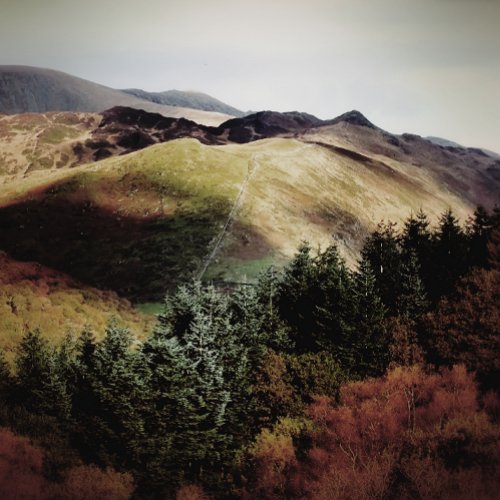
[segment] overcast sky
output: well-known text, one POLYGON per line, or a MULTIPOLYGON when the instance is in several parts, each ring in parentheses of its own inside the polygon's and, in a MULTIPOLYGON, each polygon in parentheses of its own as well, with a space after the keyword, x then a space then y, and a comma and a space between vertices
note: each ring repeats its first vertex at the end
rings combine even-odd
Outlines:
POLYGON ((0 0, 0 64, 23 64, 58 69, 114 88, 135 87, 153 91, 172 89, 203 91, 243 110, 297 110, 310 112, 322 118, 331 118, 351 109, 358 109, 377 125, 395 133, 407 132, 445 137, 469 146, 486 147, 500 152, 500 0, 85 0, 0 0))

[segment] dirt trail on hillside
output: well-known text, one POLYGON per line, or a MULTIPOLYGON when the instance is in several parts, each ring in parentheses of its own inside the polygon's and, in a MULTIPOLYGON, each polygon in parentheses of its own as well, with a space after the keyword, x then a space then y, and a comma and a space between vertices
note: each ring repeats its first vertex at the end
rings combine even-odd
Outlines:
MULTIPOLYGON (((212 250, 204 260, 201 270, 198 274, 197 279, 201 281, 211 263, 212 263, 223 242, 225 237, 230 230, 239 209, 242 205, 249 184, 251 180, 255 175, 261 164, 258 159, 263 160, 264 157, 271 156, 267 153, 253 153, 248 162, 248 171, 226 221, 224 225, 216 239, 216 242, 212 250)), ((309 144, 305 144, 296 151, 291 152, 275 152, 272 156, 273 158, 280 157, 287 157, 294 156, 304 150, 313 147, 309 144)))
POLYGON ((222 229, 217 237, 216 242, 211 252, 205 259, 201 269, 197 277, 197 279, 201 281, 208 268, 218 251, 235 218, 237 212, 243 201, 248 184, 258 169, 260 165, 257 159, 259 153, 254 153, 248 161, 248 170, 239 192, 230 211, 227 219, 222 229))

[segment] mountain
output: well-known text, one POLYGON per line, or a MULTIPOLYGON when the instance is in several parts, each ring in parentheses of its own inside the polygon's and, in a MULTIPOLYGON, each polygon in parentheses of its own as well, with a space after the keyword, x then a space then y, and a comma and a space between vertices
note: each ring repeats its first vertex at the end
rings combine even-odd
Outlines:
POLYGON ((426 139, 437 145, 444 147, 445 147, 463 148, 464 147, 460 144, 453 141, 438 137, 432 136, 427 136, 426 139))
POLYGON ((439 137, 429 136, 425 138, 435 144, 439 145, 446 148, 454 148, 465 149, 471 151, 479 151, 493 158, 500 159, 500 154, 484 148, 467 148, 455 142, 445 139, 439 137))
POLYGON ((206 145, 240 144, 277 137, 297 139, 305 143, 312 143, 363 163, 382 158, 385 163, 397 162, 421 167, 446 185, 451 191, 473 203, 491 207, 498 202, 498 182, 500 178, 500 161, 476 148, 441 147, 426 139, 411 134, 393 135, 377 127, 358 111, 351 111, 330 120, 321 120, 309 114, 296 112, 282 113, 267 111, 229 120, 216 127, 205 126, 183 118, 176 119, 127 107, 116 107, 99 114, 65 113, 25 114, 0 117, 0 136, 5 146, 0 153, 0 173, 16 175, 47 169, 60 169, 129 153, 156 144, 182 138, 194 138, 206 145))
POLYGON ((14 259, 37 262, 98 289, 111 290, 137 303, 160 300, 166 291, 192 277, 240 281, 253 279, 266 266, 286 262, 303 239, 325 248, 333 237, 350 264, 355 267, 364 238, 382 219, 400 222, 421 208, 436 222, 440 214, 449 208, 464 222, 479 202, 490 209, 500 201, 500 161, 474 149, 442 147, 413 134, 393 135, 375 126, 359 112, 352 111, 326 121, 301 112, 280 113, 267 111, 232 119, 214 127, 125 107, 116 107, 101 113, 39 113, 0 117, 0 137, 5 147, 0 156, 0 222, 3 231, 0 247, 14 259))
POLYGON ((151 113, 134 108, 118 106, 98 114, 70 113, 21 114, 0 117, 0 135, 5 145, 0 154, 0 173, 26 173, 34 170, 71 166, 131 152, 154 144, 185 137, 195 138, 206 145, 220 145, 230 143, 244 143, 271 137, 293 137, 310 130, 332 124, 342 124, 357 125, 375 129, 376 127, 357 111, 352 111, 332 120, 324 121, 305 113, 294 112, 282 113, 265 111, 229 120, 216 127, 202 125, 183 118, 169 118, 157 113, 151 113))
POLYGON ((204 123, 208 125, 217 125, 228 119, 231 115, 210 111, 155 103, 124 92, 91 82, 59 71, 23 66, 0 66, 0 113, 10 114, 32 112, 65 111, 99 112, 115 106, 126 106, 159 113, 165 116, 189 118, 199 123, 204 123))
POLYGON ((191 108, 209 111, 213 111, 239 117, 245 114, 240 110, 228 105, 221 101, 201 92, 171 90, 160 92, 149 92, 139 89, 123 89, 123 92, 154 103, 165 105, 191 108))

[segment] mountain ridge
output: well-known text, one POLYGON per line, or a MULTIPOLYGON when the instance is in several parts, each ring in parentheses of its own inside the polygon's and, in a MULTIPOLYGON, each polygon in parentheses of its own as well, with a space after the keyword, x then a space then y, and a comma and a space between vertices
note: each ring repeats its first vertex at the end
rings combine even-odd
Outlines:
POLYGON ((122 89, 123 92, 158 104, 194 108, 206 111, 214 111, 237 117, 244 116, 244 112, 217 99, 205 93, 192 91, 183 91, 174 89, 158 92, 150 92, 142 89, 131 88, 129 89, 122 89))
POLYGON ((97 83, 56 70, 26 66, 0 66, 0 113, 11 114, 30 112, 66 111, 85 112, 101 112, 114 106, 120 105, 132 107, 173 117, 185 117, 209 125, 218 125, 232 116, 214 111, 206 111, 199 109, 155 103, 97 83))
POLYGON ((243 144, 271 138, 293 138, 323 147, 360 162, 381 161, 417 165, 436 175, 455 192, 465 197, 473 204, 484 204, 491 207, 498 203, 498 182, 500 178, 500 160, 474 148, 443 147, 417 135, 411 134, 394 135, 377 127, 358 111, 350 111, 330 120, 321 120, 307 113, 291 112, 283 113, 266 111, 228 120, 216 127, 203 125, 184 118, 173 118, 128 107, 116 107, 99 114, 85 114, 57 113, 3 116, 0 120, 0 137, 6 145, 0 155, 0 175, 21 172, 26 175, 29 171, 73 166, 133 152, 156 144, 183 138, 193 138, 206 145, 243 144))

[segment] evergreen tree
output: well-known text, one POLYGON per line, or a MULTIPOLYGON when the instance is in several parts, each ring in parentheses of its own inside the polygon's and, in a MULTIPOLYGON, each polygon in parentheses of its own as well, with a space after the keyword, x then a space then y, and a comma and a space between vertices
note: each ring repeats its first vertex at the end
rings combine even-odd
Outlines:
POLYGON ((133 469, 141 465, 142 442, 145 438, 143 415, 147 405, 147 377, 138 354, 131 350, 132 338, 129 331, 118 327, 114 322, 107 326, 105 338, 95 345, 91 335, 87 332, 80 338, 77 369, 78 391, 75 395, 75 416, 81 424, 79 439, 81 447, 93 453, 92 458, 107 463, 122 465, 123 462, 133 469))
POLYGON ((433 285, 429 291, 430 297, 434 304, 441 296, 450 294, 453 290, 458 278, 464 274, 466 270, 467 246, 466 236, 460 227, 458 221, 450 209, 441 216, 438 230, 435 239, 434 263, 435 267, 433 285))
POLYGON ((314 330, 313 310, 315 303, 312 293, 312 286, 317 281, 315 261, 311 255, 311 247, 306 243, 302 243, 292 261, 285 267, 278 293, 278 305, 281 317, 290 327, 296 350, 303 352, 307 352, 315 348, 315 343, 310 333, 314 330))
POLYGON ((282 276, 273 266, 269 266, 259 277, 255 290, 262 331, 262 343, 266 346, 278 352, 289 351, 294 347, 290 337, 290 329, 287 324, 280 316, 279 298, 282 276))
POLYGON ((399 293, 399 284, 402 264, 401 253, 395 228, 395 224, 390 222, 386 224, 382 223, 378 226, 377 230, 373 232, 367 240, 362 251, 362 259, 368 261, 374 273, 378 292, 384 304, 388 309, 389 314, 396 314, 396 304, 399 293))
POLYGON ((361 377, 372 376, 378 376, 384 372, 388 363, 388 334, 385 319, 385 308, 377 292, 375 275, 368 261, 363 259, 360 264, 358 271, 354 274, 353 290, 354 304, 354 310, 353 323, 354 331, 351 345, 352 353, 350 357, 352 361, 349 369, 351 373, 361 377))
POLYGON ((493 228, 492 219, 487 212, 482 206, 478 206, 475 211, 472 220, 468 223, 467 231, 469 250, 467 263, 469 268, 475 266, 483 268, 486 268, 488 264, 488 255, 487 246, 489 237, 493 228))
POLYGON ((184 417, 179 436, 185 456, 178 459, 187 465, 188 477, 192 480, 205 476, 216 480, 220 472, 230 465, 237 450, 253 436, 253 425, 250 425, 251 411, 250 373, 261 361, 266 348, 262 343, 263 329, 256 292, 252 290, 242 290, 234 294, 231 298, 219 293, 212 287, 202 288, 198 282, 180 290, 181 306, 175 303, 179 291, 168 299, 162 321, 158 328, 157 335, 176 340, 180 349, 178 354, 189 366, 191 392, 185 404, 192 410, 184 417))
POLYGON ((148 373, 148 405, 145 417, 145 433, 147 437, 143 443, 143 451, 144 469, 138 491, 148 494, 152 492, 171 494, 184 479, 184 472, 188 467, 191 460, 193 443, 186 441, 185 430, 194 424, 198 418, 194 405, 193 407, 195 374, 190 361, 186 358, 177 338, 173 337, 171 332, 157 328, 141 349, 141 354, 148 373))
POLYGON ((412 324, 416 322, 428 308, 428 303, 424 286, 420 277, 418 260, 415 252, 411 250, 408 256, 402 266, 400 286, 400 292, 397 301, 397 308, 398 316, 405 322, 412 324))
POLYGON ((193 420, 184 426, 182 438, 183 444, 189 455, 189 468, 190 476, 194 479, 200 479, 207 470, 214 470, 224 462, 225 452, 230 444, 231 436, 224 435, 221 430, 226 422, 226 409, 231 397, 224 379, 224 361, 217 335, 222 325, 215 316, 198 311, 189 329, 185 332, 181 342, 184 354, 191 364, 191 368, 194 372, 193 391, 191 402, 194 409, 193 420))
POLYGON ((16 366, 16 396, 19 402, 32 412, 57 416, 64 419, 68 418, 71 410, 71 397, 66 382, 58 368, 56 352, 41 335, 39 330, 27 332, 19 345, 15 362, 16 366))
POLYGON ((344 260, 340 258, 336 246, 332 245, 316 258, 316 279, 311 285, 311 300, 314 305, 313 310, 313 327, 312 334, 314 342, 313 347, 314 351, 325 350, 332 352, 344 366, 350 363, 350 348, 353 334, 352 323, 353 313, 352 280, 344 260))
POLYGON ((410 254, 414 253, 418 260, 420 268, 420 276, 427 291, 431 287, 434 278, 433 259, 432 234, 429 227, 429 221, 426 214, 420 209, 415 216, 411 215, 405 222, 402 234, 400 239, 403 257, 405 259, 409 259, 410 254))
POLYGON ((226 341, 224 347, 225 378, 228 383, 227 388, 230 392, 231 396, 227 409, 227 417, 224 431, 233 436, 233 448, 237 449, 251 441, 257 431, 255 419, 255 400, 250 389, 256 374, 270 346, 276 343, 272 335, 266 330, 264 322, 265 317, 259 299, 257 290, 252 287, 245 287, 233 293, 229 300, 229 316, 231 321, 230 328, 231 336, 226 341))

